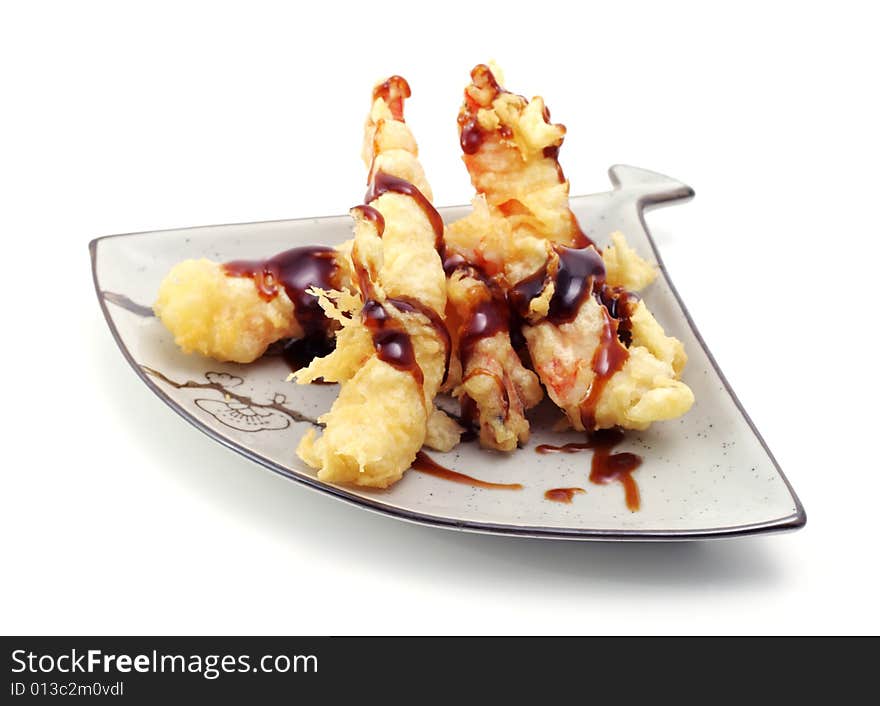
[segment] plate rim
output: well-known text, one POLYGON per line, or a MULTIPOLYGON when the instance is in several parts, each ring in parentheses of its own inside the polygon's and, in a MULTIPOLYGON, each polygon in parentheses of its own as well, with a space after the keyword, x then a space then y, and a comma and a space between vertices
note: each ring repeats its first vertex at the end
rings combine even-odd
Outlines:
MULTIPOLYGON (((119 349, 136 374, 156 396, 181 417, 209 437, 253 462, 289 480, 299 483, 312 490, 375 513, 417 524, 453 530, 495 535, 547 539, 647 542, 698 541, 794 531, 803 528, 807 521, 806 512, 798 496, 763 437, 732 388, 700 332, 672 280, 644 217, 645 211, 672 201, 681 202, 690 200, 696 192, 690 187, 683 184, 675 193, 656 198, 642 196, 635 202, 637 213, 661 272, 694 335, 735 406, 762 447, 785 485, 795 505, 795 512, 780 518, 761 522, 692 530, 661 529, 617 530, 516 525, 447 518, 386 505, 350 492, 341 486, 328 484, 292 470, 226 438, 178 404, 150 378, 133 356, 124 342, 111 315, 99 283, 97 268, 98 243, 108 239, 229 226, 260 225, 275 223, 289 223, 344 217, 344 214, 172 228, 105 235, 91 240, 89 246, 93 285, 103 316, 119 349)), ((666 180, 679 181, 658 172, 622 164, 614 164, 607 170, 614 188, 622 185, 616 171, 620 169, 633 169, 651 174, 666 180)), ((442 208, 461 208, 465 205, 453 205, 442 208)))

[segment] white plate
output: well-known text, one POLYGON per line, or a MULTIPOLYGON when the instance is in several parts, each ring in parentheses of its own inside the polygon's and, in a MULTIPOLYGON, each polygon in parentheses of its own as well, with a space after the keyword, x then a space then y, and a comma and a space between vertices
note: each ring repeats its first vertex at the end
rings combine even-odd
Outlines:
MULTIPOLYGON (((180 352, 150 309, 160 282, 173 264, 185 258, 205 257, 218 261, 263 257, 303 244, 336 244, 350 237, 352 220, 347 216, 202 227, 104 237, 90 242, 94 281, 103 313, 123 354, 146 384, 175 411, 217 441, 285 477, 354 504, 406 520, 455 529, 548 538, 620 540, 687 540, 796 529, 807 522, 804 509, 710 354, 667 275, 642 217, 645 207, 689 199, 694 192, 684 184, 654 172, 620 165, 611 168, 612 192, 572 198, 571 206, 590 238, 604 246, 611 232, 620 229, 637 252, 658 264, 662 273, 644 293, 644 300, 668 333, 682 339, 690 359, 682 379, 695 391, 696 405, 682 419, 656 424, 647 432, 630 432, 619 450, 637 452, 645 461, 634 474, 641 492, 641 510, 629 512, 621 484, 595 485, 589 483, 590 453, 538 455, 535 446, 581 440, 578 435, 550 432, 553 411, 548 404, 538 408, 529 445, 508 456, 483 450, 467 442, 448 454, 431 453, 432 458, 450 468, 488 481, 523 484, 521 491, 485 489, 445 481, 413 470, 389 490, 381 491, 324 484, 294 455, 296 444, 312 420, 330 407, 337 386, 302 386, 284 381, 289 371, 280 357, 268 356, 251 365, 224 364, 180 352), (547 489, 573 486, 586 489, 568 505, 544 499, 547 489)), ((448 223, 467 212, 467 206, 440 209, 448 223)))

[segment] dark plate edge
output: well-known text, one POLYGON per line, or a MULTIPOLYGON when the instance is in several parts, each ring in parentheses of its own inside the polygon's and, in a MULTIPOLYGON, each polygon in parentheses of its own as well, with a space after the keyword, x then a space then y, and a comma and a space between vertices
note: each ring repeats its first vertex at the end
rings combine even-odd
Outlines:
MULTIPOLYGON (((804 527, 807 521, 807 514, 798 496, 763 437, 736 394, 695 323, 689 311, 671 278, 658 247, 645 220, 644 213, 649 210, 671 200, 678 201, 687 201, 693 198, 696 192, 690 187, 684 187, 680 194, 671 199, 666 198, 655 201, 649 198, 643 198, 639 201, 637 210, 640 221, 650 244, 658 266, 662 272, 669 287, 688 323, 694 335, 738 410, 770 459, 786 486, 795 504, 796 512, 791 516, 792 522, 786 525, 787 529, 795 530, 804 527)), ((635 168, 630 165, 617 164, 610 167, 608 173, 612 183, 616 188, 620 184, 615 172, 618 167, 635 168)), ((669 178, 664 175, 653 172, 663 178, 669 178)))
MULTIPOLYGON (((640 201, 639 215, 658 264, 690 327, 738 409, 768 455, 787 487, 796 507, 796 513, 778 519, 752 524, 696 530, 608 530, 541 527, 516 527, 511 525, 447 519, 387 506, 348 492, 342 488, 294 473, 283 466, 227 439, 179 406, 143 371, 122 340, 107 306, 98 281, 97 266, 97 249, 99 242, 105 239, 164 232, 160 231, 144 231, 103 236, 89 241, 89 248, 93 283, 101 310, 112 335, 124 358, 149 389, 177 414, 202 432, 222 445, 280 475, 314 490, 375 513, 418 524, 463 531, 530 538, 549 538, 575 540, 649 542, 689 541, 740 537, 797 530, 806 525, 806 514, 800 501, 769 448, 733 391, 707 346, 671 280, 643 216, 644 209, 672 200, 686 200, 693 197, 694 191, 687 186, 687 191, 677 196, 654 202, 647 200, 640 201)), ((311 220, 317 217, 281 219, 251 223, 221 224, 216 225, 236 225, 311 220)), ((165 231, 192 230, 213 226, 194 226, 187 228, 172 228, 165 231)), ((615 165, 608 170, 613 184, 619 185, 613 172, 615 165)))

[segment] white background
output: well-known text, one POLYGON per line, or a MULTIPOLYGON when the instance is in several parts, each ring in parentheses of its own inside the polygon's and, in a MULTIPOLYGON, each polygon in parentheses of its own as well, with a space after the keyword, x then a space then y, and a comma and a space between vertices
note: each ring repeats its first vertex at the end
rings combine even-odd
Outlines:
POLYGON ((877 21, 859 4, 578 3, 576 12, 560 3, 359 3, 355 9, 324 3, 4 3, 0 15, 0 208, 2 247, 2 563, 0 629, 5 633, 741 633, 878 632, 878 391, 877 306, 878 74, 877 21), (397 71, 414 87, 408 112, 438 204, 465 203, 472 192, 458 152, 455 116, 471 65, 497 58, 513 91, 544 95, 555 119, 570 129, 561 157, 574 194, 606 190, 608 165, 621 161, 670 174, 696 187, 696 200, 649 216, 674 280, 719 362, 796 488, 810 516, 806 529, 793 534, 690 545, 575 544, 477 536, 412 526, 353 508, 285 481, 218 446, 167 409, 129 370, 104 324, 92 288, 86 242, 99 234, 181 226, 341 213, 361 198, 364 179, 358 148, 372 81, 397 71))

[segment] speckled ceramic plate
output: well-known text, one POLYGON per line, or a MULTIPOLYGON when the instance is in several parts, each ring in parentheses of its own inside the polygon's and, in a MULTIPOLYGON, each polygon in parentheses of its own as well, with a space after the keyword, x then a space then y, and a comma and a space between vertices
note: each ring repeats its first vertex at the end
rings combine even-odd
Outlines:
MULTIPOLYGON (((218 261, 266 256, 302 244, 336 244, 350 237, 351 222, 348 216, 203 227, 103 237, 90 243, 94 281, 101 307, 120 349, 141 379, 178 414, 216 440, 252 460, 296 482, 364 508, 402 519, 448 528, 545 538, 621 540, 689 540, 795 529, 805 525, 806 517, 799 500, 715 363, 664 270, 660 255, 643 222, 644 208, 689 199, 694 191, 676 180, 631 166, 611 167, 612 191, 572 199, 572 208, 592 239, 602 245, 619 228, 642 256, 658 263, 662 274, 642 295, 666 331, 682 340, 690 357, 683 379, 695 392, 697 403, 683 419, 653 425, 649 431, 629 433, 619 450, 636 452, 645 459, 634 475, 641 492, 641 510, 629 512, 621 484, 593 485, 588 480, 591 453, 538 455, 536 445, 580 440, 577 434, 551 433, 552 408, 538 408, 529 446, 509 455, 488 452, 469 442, 447 454, 431 453, 444 466, 491 482, 523 484, 522 491, 487 489, 451 482, 413 470, 389 490, 379 491, 323 484, 293 453, 299 439, 336 396, 336 385, 301 386, 284 381, 289 371, 280 357, 270 355, 251 365, 225 364, 181 353, 150 309, 160 281, 174 263, 186 258, 206 257, 218 261), (545 500, 545 490, 575 486, 585 489, 568 504, 545 500)), ((466 207, 440 209, 447 223, 465 214, 466 207)))

